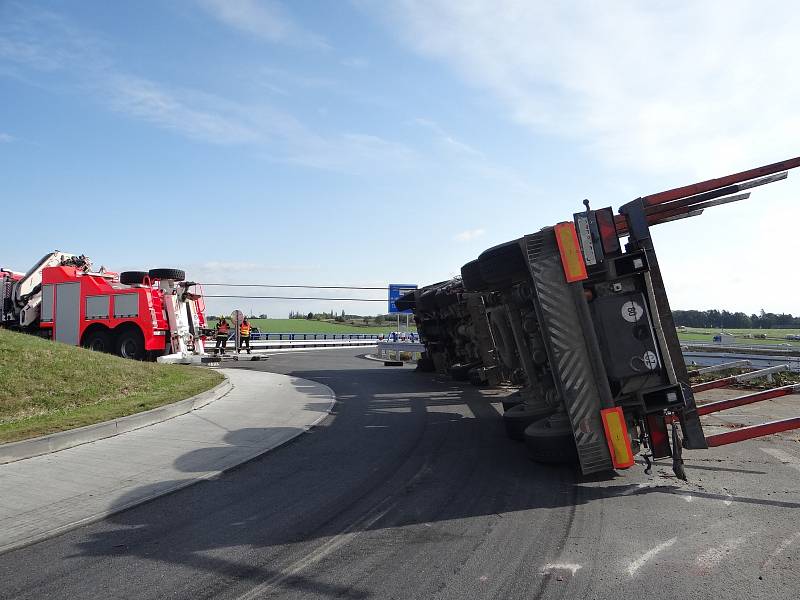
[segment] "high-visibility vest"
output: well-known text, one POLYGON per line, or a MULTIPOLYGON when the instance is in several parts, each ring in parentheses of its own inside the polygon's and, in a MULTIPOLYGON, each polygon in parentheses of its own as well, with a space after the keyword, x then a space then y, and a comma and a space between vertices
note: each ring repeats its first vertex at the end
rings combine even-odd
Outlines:
POLYGON ((225 322, 219 322, 217 325, 217 334, 220 335, 227 335, 229 332, 229 325, 225 322))
POLYGON ((250 333, 250 325, 248 324, 242 324, 240 327, 240 335, 244 337, 249 337, 250 333))

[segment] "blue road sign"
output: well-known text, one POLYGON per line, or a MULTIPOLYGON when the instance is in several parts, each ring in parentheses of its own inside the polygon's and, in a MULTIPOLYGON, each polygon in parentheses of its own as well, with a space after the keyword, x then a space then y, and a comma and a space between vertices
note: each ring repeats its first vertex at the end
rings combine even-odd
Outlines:
POLYGON ((389 296, 388 298, 389 314, 412 314, 413 311, 409 310, 403 311, 398 310, 395 305, 395 301, 405 294, 418 288, 417 284, 389 284, 389 296))

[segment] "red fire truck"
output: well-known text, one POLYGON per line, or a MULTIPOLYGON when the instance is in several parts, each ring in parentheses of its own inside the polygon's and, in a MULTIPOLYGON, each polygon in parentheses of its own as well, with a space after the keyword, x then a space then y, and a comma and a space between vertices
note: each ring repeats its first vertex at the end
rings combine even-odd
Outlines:
POLYGON ((197 284, 185 281, 185 273, 177 269, 154 269, 147 271, 111 272, 102 267, 95 272, 88 257, 55 251, 46 255, 25 274, 0 268, 0 326, 39 335, 57 341, 140 360, 172 355, 175 361, 204 353, 205 320, 202 293, 197 284))

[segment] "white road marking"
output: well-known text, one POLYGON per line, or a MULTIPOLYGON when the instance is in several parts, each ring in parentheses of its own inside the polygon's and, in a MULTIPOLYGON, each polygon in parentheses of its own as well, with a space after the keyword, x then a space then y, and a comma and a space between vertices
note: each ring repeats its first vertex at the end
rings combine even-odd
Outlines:
POLYGON ((630 577, 634 577, 635 573, 651 559, 664 550, 672 546, 677 541, 677 537, 673 537, 650 550, 637 559, 633 561, 628 565, 627 570, 630 577))
POLYGON ((687 502, 692 502, 694 499, 692 495, 682 495, 681 497, 687 502))
POLYGON ((764 562, 762 565, 762 569, 770 566, 781 554, 787 550, 790 545, 800 538, 800 531, 791 537, 783 540, 764 562))
POLYGON ((639 483, 622 492, 617 495, 624 496, 630 495, 642 490, 643 489, 655 487, 656 483, 639 483))
POLYGON ((704 572, 708 572, 712 570, 724 560, 728 555, 745 542, 746 537, 740 537, 727 540, 717 547, 710 548, 698 555, 695 561, 696 565, 704 572))
POLYGON ((569 571, 572 576, 574 576, 578 570, 582 568, 582 565, 571 563, 548 563, 542 567, 541 574, 550 574, 556 571, 569 571))
POLYGON ((772 456, 784 464, 800 471, 800 459, 782 450, 775 448, 760 448, 761 451, 772 456))
POLYGON ((387 508, 364 518, 352 525, 347 532, 334 536, 311 553, 287 567, 282 572, 238 597, 238 600, 253 600, 267 594, 288 579, 312 565, 320 561, 340 548, 347 544, 382 518, 394 507, 393 503, 387 508))

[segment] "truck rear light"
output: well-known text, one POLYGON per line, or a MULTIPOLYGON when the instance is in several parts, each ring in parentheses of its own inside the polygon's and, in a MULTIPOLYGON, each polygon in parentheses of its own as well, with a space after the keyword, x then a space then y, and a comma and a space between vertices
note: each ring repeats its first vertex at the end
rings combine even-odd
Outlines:
POLYGON ((566 280, 570 283, 587 279, 588 276, 585 263, 580 248, 576 230, 574 223, 570 222, 563 222, 555 225, 554 229, 558 245, 566 280))
POLYGON ((611 254, 620 253, 620 246, 618 232, 616 228, 613 212, 611 208, 605 208, 595 211, 595 217, 599 232, 604 253, 607 255, 611 254))
POLYGON ((634 459, 623 411, 621 407, 615 407, 601 410, 601 416, 606 438, 611 455, 614 468, 622 469, 631 467, 634 463, 634 459))
POLYGON ((655 414, 651 414, 646 416, 646 422, 649 435, 651 452, 654 458, 672 457, 672 455, 667 428, 667 424, 663 415, 655 414))

